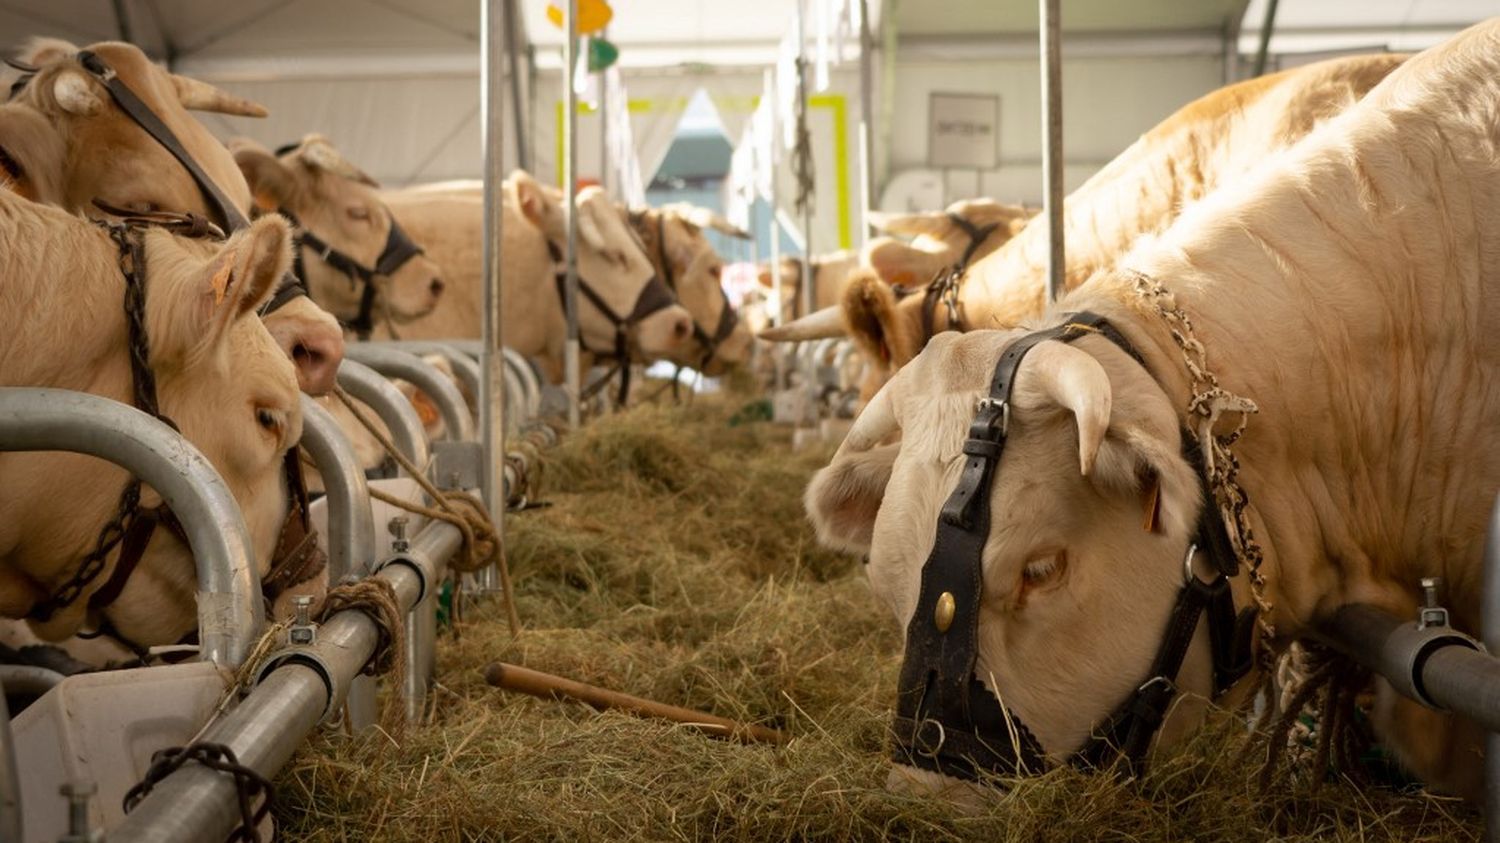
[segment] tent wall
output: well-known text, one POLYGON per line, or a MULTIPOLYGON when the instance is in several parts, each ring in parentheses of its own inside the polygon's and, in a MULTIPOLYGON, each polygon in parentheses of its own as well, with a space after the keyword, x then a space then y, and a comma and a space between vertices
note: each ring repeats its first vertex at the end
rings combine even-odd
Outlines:
MULTIPOLYGON (((934 93, 977 93, 999 95, 999 167, 989 171, 955 170, 944 173, 950 201, 984 194, 1002 201, 1040 204, 1042 187, 1040 81, 1035 57, 953 61, 902 58, 898 49, 895 74, 894 115, 890 128, 889 174, 892 178, 905 171, 928 169, 929 96, 934 93)), ((1065 40, 1063 74, 1065 189, 1074 189, 1146 131, 1182 105, 1222 85, 1223 61, 1220 55, 1069 57, 1065 40)))

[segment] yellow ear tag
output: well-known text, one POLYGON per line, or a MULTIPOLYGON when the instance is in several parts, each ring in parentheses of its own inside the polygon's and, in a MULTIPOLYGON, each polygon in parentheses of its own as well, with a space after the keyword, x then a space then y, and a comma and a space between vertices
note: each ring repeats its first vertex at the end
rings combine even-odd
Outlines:
POLYGON ((235 251, 230 251, 224 256, 220 268, 216 271, 211 280, 211 284, 214 294, 214 302, 215 306, 222 304, 231 282, 234 262, 236 255, 235 251))
POLYGON ((1150 487, 1146 494, 1144 517, 1142 527, 1144 531, 1155 533, 1160 532, 1161 522, 1160 508, 1161 504, 1161 488, 1159 479, 1153 479, 1150 487))

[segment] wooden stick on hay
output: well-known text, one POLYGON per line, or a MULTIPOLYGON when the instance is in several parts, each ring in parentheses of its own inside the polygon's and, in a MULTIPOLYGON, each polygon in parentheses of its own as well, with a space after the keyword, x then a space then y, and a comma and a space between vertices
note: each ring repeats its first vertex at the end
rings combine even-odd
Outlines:
POLYGON ((745 743, 757 742, 784 745, 791 739, 784 732, 752 724, 746 724, 707 713, 666 704, 606 689, 558 676, 503 662, 493 662, 484 669, 485 680, 492 686, 544 698, 580 701, 599 710, 618 709, 640 716, 665 719, 684 724, 715 737, 729 738, 745 743))

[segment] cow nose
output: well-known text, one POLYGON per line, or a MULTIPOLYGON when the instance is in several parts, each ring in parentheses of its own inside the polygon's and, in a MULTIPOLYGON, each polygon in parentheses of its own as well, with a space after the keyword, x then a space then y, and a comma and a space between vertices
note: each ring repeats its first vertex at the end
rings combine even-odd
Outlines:
POLYGON ((434 277, 430 282, 429 288, 431 296, 434 298, 440 297, 445 288, 445 282, 440 278, 434 277))
POLYGON ((332 390, 336 381, 337 372, 343 356, 343 344, 341 336, 337 338, 314 335, 304 335, 297 338, 292 348, 292 357, 296 370, 301 391, 313 396, 326 394, 332 390))

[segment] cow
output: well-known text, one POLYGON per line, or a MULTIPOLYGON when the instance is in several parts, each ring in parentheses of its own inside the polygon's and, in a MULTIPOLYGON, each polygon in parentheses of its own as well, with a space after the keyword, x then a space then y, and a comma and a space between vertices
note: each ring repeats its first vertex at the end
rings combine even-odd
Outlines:
MULTIPOLYGON (((1096 271, 1110 267, 1140 236, 1164 229, 1182 210, 1223 184, 1245 173, 1268 154, 1291 145, 1321 123, 1344 111, 1405 60, 1400 54, 1338 58, 1233 84, 1193 101, 1148 132, 1066 198, 1064 206, 1066 288, 1073 289, 1096 271)), ((950 321, 947 307, 932 308, 933 330, 1006 327, 1040 313, 1046 293, 1047 220, 1036 217, 1013 239, 970 267, 957 292, 957 321, 950 321)), ((872 272, 855 272, 839 307, 807 318, 803 326, 786 326, 782 338, 801 339, 850 333, 870 359, 888 372, 910 360, 928 339, 923 312, 928 305, 923 295, 909 295, 898 302, 895 289, 872 272)))
MULTIPOLYGON (((0 163, 13 192, 95 218, 105 217, 94 201, 133 212, 192 212, 226 226, 185 168, 115 103, 100 79, 81 65, 75 46, 51 39, 34 39, 18 58, 36 69, 8 102, 0 106, 0 163)), ((101 58, 181 142, 185 150, 242 213, 249 213, 251 194, 229 150, 188 113, 192 110, 264 117, 264 108, 197 80, 171 73, 151 62, 136 46, 106 41, 86 48, 101 58)), ((343 336, 336 320, 305 297, 294 298, 265 316, 268 329, 295 364, 304 391, 319 395, 332 387, 343 352, 343 336)))
POLYGON ((739 319, 721 283, 723 261, 703 234, 703 229, 709 227, 738 236, 748 236, 717 215, 705 209, 680 204, 659 208, 621 209, 622 216, 641 239, 656 274, 668 284, 694 321, 693 339, 667 358, 678 364, 696 368, 708 375, 721 375, 747 361, 753 341, 748 325, 739 319))
POLYGON ((231 142, 231 149, 261 212, 277 211, 294 220, 301 231, 297 266, 313 300, 355 331, 370 331, 376 318, 389 319, 394 328, 432 312, 445 285, 440 268, 406 237, 377 193, 378 183, 347 160, 325 136, 311 134, 275 153, 247 139, 231 142))
MULTIPOLYGON (((159 229, 143 231, 145 327, 161 411, 213 464, 244 512, 259 572, 266 574, 289 503, 284 457, 300 436, 302 419, 296 372, 256 314, 289 266, 291 235, 283 219, 264 218, 222 243, 181 238, 159 229)), ((120 247, 102 227, 64 211, 0 190, 0 385, 73 389, 131 404, 133 391, 120 247)), ((73 574, 115 512, 127 473, 91 457, 56 452, 0 453, 0 599, 0 617, 23 619, 73 574)), ((105 625, 140 647, 175 643, 196 627, 198 586, 190 548, 167 529, 157 529, 114 602, 91 609, 90 596, 110 581, 119 552, 109 553, 105 567, 72 602, 30 625, 44 640, 61 640, 88 625, 105 625)), ((141 504, 155 505, 156 492, 146 489, 141 504)))
MULTIPOLYGON (((558 257, 566 237, 566 203, 559 202, 530 175, 518 169, 505 180, 502 203, 502 327, 505 345, 540 361, 545 375, 554 382, 561 381, 566 330, 558 284, 558 257)), ((470 181, 384 192, 382 197, 399 222, 442 269, 449 286, 432 314, 400 327, 401 339, 474 338, 480 336, 483 286, 483 199, 481 187, 470 181)), ((588 187, 577 195, 579 277, 620 317, 628 316, 655 277, 649 261, 602 190, 588 187)), ((672 304, 656 310, 627 330, 630 355, 643 360, 658 359, 673 354, 691 338, 692 318, 680 305, 672 304)), ((616 324, 584 294, 578 297, 580 336, 586 352, 612 353, 616 337, 616 324)))
MULTIPOLYGON (((1490 239, 1500 222, 1500 22, 1492 20, 1405 62, 1352 107, 1194 205, 1161 235, 1144 241, 1022 328, 939 334, 875 396, 805 495, 806 506, 823 542, 867 555, 873 589, 913 637, 954 613, 920 614, 919 586, 949 492, 977 462, 991 461, 986 491, 989 525, 972 557, 979 599, 972 707, 992 696, 1014 736, 1032 739, 1045 767, 1068 762, 1116 707, 1148 678, 1179 592, 1215 568, 1228 574, 1234 606, 1259 615, 1252 641, 1265 661, 1317 631, 1340 606, 1360 602, 1415 619, 1422 577, 1442 577, 1454 627, 1477 634, 1485 527, 1500 484, 1500 297, 1500 251, 1490 239), (1008 399, 997 399, 990 382, 1004 351, 1033 331, 1055 326, 1063 331, 1019 359, 1008 399), (1197 553, 1199 528, 1228 535, 1229 561, 1197 553), (1102 315, 1111 331, 1083 315, 1102 315)), ((1372 717, 1377 733, 1406 767, 1433 787, 1479 799, 1484 735, 1472 722, 1400 699, 1380 680, 1372 717)), ((1174 685, 1182 692, 1157 739, 1158 748, 1178 742, 1200 723, 1212 686, 1207 629, 1197 629, 1174 685)), ((943 524, 977 524, 959 502, 943 524)), ((896 772, 892 779, 937 785, 931 774, 896 772)))

